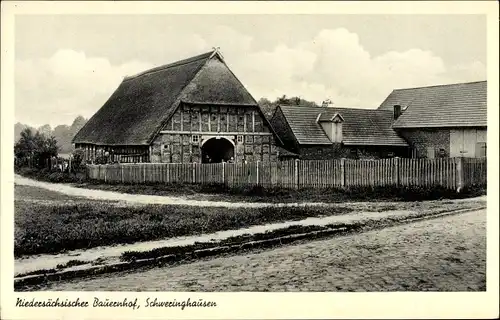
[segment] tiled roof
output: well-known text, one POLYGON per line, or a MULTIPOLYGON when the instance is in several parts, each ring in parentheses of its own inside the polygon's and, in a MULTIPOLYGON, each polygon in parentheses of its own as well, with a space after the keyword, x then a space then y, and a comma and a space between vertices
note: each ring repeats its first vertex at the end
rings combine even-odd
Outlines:
POLYGON ((380 110, 393 110, 394 105, 408 106, 407 108, 395 122, 392 127, 397 128, 456 127, 487 126, 487 81, 481 81, 479 82, 474 82, 405 89, 397 89, 392 92, 379 107, 380 110))
POLYGON ((331 118, 337 113, 344 119, 343 126, 343 143, 347 145, 380 145, 407 146, 407 143, 391 128, 393 113, 392 111, 372 109, 340 108, 322 107, 280 106, 282 112, 299 144, 330 144, 332 143, 320 125, 315 121, 321 112, 323 118, 331 118))

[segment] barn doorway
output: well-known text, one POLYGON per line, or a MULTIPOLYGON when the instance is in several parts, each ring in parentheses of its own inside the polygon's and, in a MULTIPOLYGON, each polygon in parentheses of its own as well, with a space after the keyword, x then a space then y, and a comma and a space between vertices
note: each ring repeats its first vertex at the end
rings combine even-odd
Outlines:
POLYGON ((227 162, 234 158, 234 145, 227 139, 222 137, 214 138, 216 137, 208 139, 206 142, 204 142, 201 148, 202 150, 202 163, 214 163, 227 162))

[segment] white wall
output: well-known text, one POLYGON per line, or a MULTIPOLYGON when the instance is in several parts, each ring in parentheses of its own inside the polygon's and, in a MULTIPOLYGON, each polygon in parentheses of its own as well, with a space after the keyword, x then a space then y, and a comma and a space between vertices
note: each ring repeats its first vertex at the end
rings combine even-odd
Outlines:
POLYGON ((320 124, 330 140, 330 141, 335 142, 342 142, 343 137, 342 126, 342 122, 329 122, 323 121, 325 122, 320 122, 320 124))
POLYGON ((450 157, 476 157, 476 151, 477 143, 482 142, 487 143, 487 129, 454 129, 450 131, 450 157))

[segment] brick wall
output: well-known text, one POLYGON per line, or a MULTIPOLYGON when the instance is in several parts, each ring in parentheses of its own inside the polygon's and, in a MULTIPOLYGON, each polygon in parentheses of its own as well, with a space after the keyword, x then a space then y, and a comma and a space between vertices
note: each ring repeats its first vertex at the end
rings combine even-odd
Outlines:
POLYGON ((438 157, 437 151, 441 149, 444 150, 444 156, 449 158, 450 152, 450 129, 405 129, 398 132, 410 145, 413 151, 412 153, 412 157, 419 158, 427 158, 428 148, 433 148, 436 152, 435 156, 438 157))
POLYGON ((332 144, 334 145, 312 146, 301 146, 299 153, 302 160, 315 160, 338 159, 342 158, 353 159, 376 159, 385 158, 393 156, 404 157, 408 157, 408 149, 404 147, 374 146, 347 146, 339 144, 332 144))

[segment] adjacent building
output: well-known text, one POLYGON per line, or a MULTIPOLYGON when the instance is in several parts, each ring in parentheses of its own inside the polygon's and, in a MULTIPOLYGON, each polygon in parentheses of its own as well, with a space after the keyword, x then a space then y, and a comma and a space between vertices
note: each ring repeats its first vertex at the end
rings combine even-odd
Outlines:
POLYGON ((387 158, 397 156, 406 158, 409 154, 408 143, 392 129, 393 117, 393 112, 389 110, 346 108, 294 106, 278 106, 270 122, 286 148, 295 153, 299 159, 333 159, 337 158, 370 159, 387 158))
POLYGON ((146 71, 131 77, 126 77, 108 100, 75 136, 73 142, 76 148, 83 150, 87 161, 93 161, 104 154, 113 162, 199 163, 203 162, 240 161, 277 161, 279 141, 256 101, 227 66, 221 54, 215 49, 214 51, 146 71))
POLYGON ((297 158, 306 159, 358 158, 384 158, 397 156, 419 158, 456 157, 486 157, 487 129, 487 81, 474 82, 394 90, 377 109, 288 106, 278 106, 271 122, 287 149, 297 154, 297 158))
POLYGON ((411 156, 428 158, 445 157, 485 157, 487 140, 487 81, 473 82, 394 90, 377 109, 395 113, 392 128, 407 141, 411 149, 411 156))

